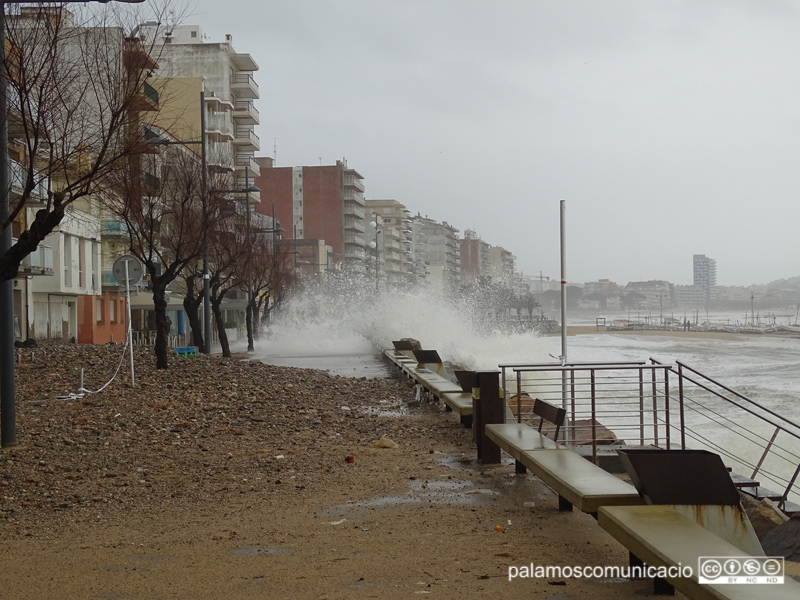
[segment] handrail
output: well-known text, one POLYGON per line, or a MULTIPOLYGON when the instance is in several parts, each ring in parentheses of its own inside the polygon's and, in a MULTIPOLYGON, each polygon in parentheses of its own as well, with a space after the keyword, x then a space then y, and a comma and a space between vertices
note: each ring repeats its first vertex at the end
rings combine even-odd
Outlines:
POLYGON ((749 403, 782 420, 800 430, 800 425, 786 418, 772 410, 735 391, 730 388, 703 374, 682 362, 676 360, 676 364, 680 365, 696 374, 701 376, 728 392, 749 403))
POLYGON ((784 491, 775 493, 783 509, 800 476, 800 425, 680 361, 665 364, 651 357, 648 362, 641 361, 550 363, 505 363, 500 365, 507 399, 513 393, 506 388, 509 372, 515 375, 517 392, 515 417, 518 422, 531 418, 530 402, 536 398, 547 400, 561 398, 569 412, 566 442, 592 444, 592 458, 598 457, 600 424, 612 430, 616 439, 637 440, 640 445, 653 444, 658 447, 686 449, 688 444, 700 444, 725 456, 741 469, 752 470, 751 480, 759 476, 770 487, 784 491), (724 431, 726 440, 734 440, 736 450, 725 446, 729 441, 717 439, 707 431, 724 431), (777 439, 781 432, 788 433, 788 445, 777 439), (651 374, 649 383, 644 377, 649 370, 651 374), (528 393, 523 405, 523 391, 528 393))
MULTIPOLYGON (((698 388, 727 403, 747 413, 761 422, 775 427, 769 439, 750 429, 749 434, 754 437, 747 436, 727 425, 722 426, 753 444, 758 444, 755 438, 766 443, 760 457, 754 465, 739 457, 734 457, 746 466, 754 466, 750 477, 753 481, 761 473, 765 473, 775 483, 787 483, 778 506, 783 508, 790 492, 800 474, 800 460, 791 478, 783 480, 777 474, 768 472, 764 467, 764 463, 769 453, 789 463, 800 458, 790 450, 774 444, 779 432, 784 432, 800 443, 800 425, 769 408, 751 399, 680 361, 675 361, 679 369, 669 369, 679 377, 679 403, 681 415, 681 426, 682 446, 685 447, 686 426, 683 417, 686 398, 682 383, 687 380, 698 388), (710 383, 734 397, 727 396, 712 388, 710 383), (774 447, 790 455, 790 458, 773 450, 774 447), (685 374, 684 369, 695 375, 694 377, 685 374), (700 377, 703 381, 698 381, 700 377), (798 431, 793 431, 790 427, 798 431)), ((701 404, 693 399, 693 403, 712 413, 722 420, 735 425, 734 421, 701 404)), ((650 362, 656 365, 663 365, 659 361, 651 357, 650 362)), ((707 439, 704 443, 711 443, 707 439)))

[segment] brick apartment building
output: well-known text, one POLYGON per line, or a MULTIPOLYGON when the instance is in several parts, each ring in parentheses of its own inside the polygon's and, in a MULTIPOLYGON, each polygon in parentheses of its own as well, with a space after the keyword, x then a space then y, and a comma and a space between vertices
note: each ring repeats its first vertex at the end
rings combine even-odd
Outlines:
POLYGON ((276 217, 284 229, 282 240, 316 240, 328 247, 330 256, 319 258, 329 268, 341 267, 347 271, 366 272, 368 240, 365 234, 368 223, 365 207, 363 177, 356 171, 347 167, 346 161, 337 161, 335 165, 319 166, 277 167, 263 165, 255 182, 260 191, 261 201, 256 210, 263 214, 276 217))

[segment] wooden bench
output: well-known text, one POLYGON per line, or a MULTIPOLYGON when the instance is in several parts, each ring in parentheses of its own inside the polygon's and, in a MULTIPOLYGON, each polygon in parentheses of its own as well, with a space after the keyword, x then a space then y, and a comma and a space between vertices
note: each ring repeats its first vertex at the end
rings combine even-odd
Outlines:
POLYGON ((473 404, 472 392, 466 392, 460 391, 458 392, 449 392, 442 394, 441 398, 445 404, 447 412, 456 412, 460 417, 460 421, 465 428, 469 428, 472 426, 473 404))
POLYGON ((533 409, 533 414, 539 417, 538 429, 534 429, 527 425, 508 421, 504 424, 488 424, 485 429, 487 437, 503 449, 515 459, 517 473, 524 473, 527 469, 521 461, 523 452, 531 450, 554 449, 562 449, 566 448, 557 442, 560 429, 566 417, 566 411, 544 401, 536 399, 533 409), (541 432, 545 423, 549 423, 556 427, 553 438, 548 437, 541 432))
POLYGON ((596 515, 601 506, 632 505, 643 504, 644 500, 633 486, 601 468, 574 451, 567 449, 522 451, 520 462, 559 495, 559 510, 572 510, 573 505, 583 512, 596 515))
POLYGON ((572 510, 573 506, 586 513, 596 514, 600 506, 641 504, 645 501, 634 487, 557 442, 558 436, 567 412, 537 398, 533 408, 534 414, 540 417, 538 430, 523 424, 514 423, 498 424, 486 424, 485 429, 486 436, 515 459, 515 467, 518 474, 529 470, 559 495, 559 510, 572 510), (541 433, 544 423, 549 423, 556 428, 552 439, 541 433))
POLYGON ((742 557, 746 555, 741 549, 721 538, 670 506, 662 505, 644 505, 640 506, 600 506, 598 512, 598 524, 630 551, 632 564, 644 564, 654 567, 674 567, 681 565, 692 569, 692 577, 666 577, 665 581, 655 580, 656 593, 669 593, 677 589, 693 600, 719 599, 738 600, 767 599, 786 600, 800 598, 800 583, 785 575, 784 584, 699 584, 699 557, 742 557))

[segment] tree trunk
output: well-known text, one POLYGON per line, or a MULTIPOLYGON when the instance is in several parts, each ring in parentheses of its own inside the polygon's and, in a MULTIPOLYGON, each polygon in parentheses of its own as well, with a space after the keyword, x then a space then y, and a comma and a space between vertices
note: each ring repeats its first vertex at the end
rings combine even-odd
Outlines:
POLYGON ((192 334, 193 345, 197 347, 200 352, 204 352, 205 347, 202 329, 202 323, 198 312, 203 300, 203 295, 194 296, 194 276, 186 278, 186 283, 187 293, 183 301, 184 310, 188 320, 192 334))
POLYGON ((166 284, 162 284, 153 278, 153 296, 156 320, 156 338, 155 343, 156 369, 168 369, 168 338, 171 322, 167 315, 166 284))
POLYGON ((222 297, 218 298, 212 298, 211 303, 212 312, 214 316, 218 333, 219 340, 222 351, 222 356, 227 358, 231 357, 231 353, 224 321, 220 306, 221 305, 222 297))
POLYGON ((254 351, 254 328, 253 317, 255 309, 254 302, 250 302, 248 298, 248 303, 246 313, 246 323, 247 331, 248 349, 247 347, 248 352, 254 351))

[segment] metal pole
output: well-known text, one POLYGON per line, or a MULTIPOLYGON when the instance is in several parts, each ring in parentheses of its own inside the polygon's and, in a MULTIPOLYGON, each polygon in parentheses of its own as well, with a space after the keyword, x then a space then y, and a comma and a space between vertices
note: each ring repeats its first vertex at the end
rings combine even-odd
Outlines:
MULTIPOLYGON (((15 384, 13 306, 13 279, 0 281, 0 443, 3 447, 17 445, 15 410, 15 384)), ((3 229, 0 239, 0 255, 6 256, 12 245, 12 225, 9 221, 10 214, 8 165, 7 82, 5 76, 5 2, 0 2, 0 223, 3 229)))
POLYGON ((247 298, 246 319, 249 319, 250 325, 250 329, 248 332, 248 352, 254 351, 253 337, 253 330, 255 326, 255 321, 252 309, 253 303, 252 276, 252 254, 250 213, 249 196, 249 167, 245 166, 245 183, 246 197, 245 195, 246 223, 247 231, 246 231, 248 255, 247 290, 247 298))
POLYGON ((203 310, 204 354, 211 354, 211 339, 212 335, 211 328, 210 287, 210 277, 208 263, 208 200, 206 140, 206 114, 204 84, 203 80, 200 97, 201 101, 201 157, 202 179, 203 209, 203 214, 205 221, 204 234, 202 251, 203 263, 202 275, 203 281, 203 310))
MULTIPOLYGON (((565 228, 566 213, 565 200, 560 200, 560 248, 561 272, 561 358, 562 367, 567 361, 567 323, 566 272, 566 251, 565 228)), ((567 372, 562 369, 562 408, 566 411, 568 407, 568 393, 567 372)), ((569 428, 565 437, 569 439, 569 428)), ((566 439, 567 443, 572 440, 566 439)))
POLYGON ((131 387, 135 389, 134 358, 132 331, 131 302, 130 289, 129 260, 125 260, 125 272, 127 301, 127 332, 130 356, 131 378, 131 387))

